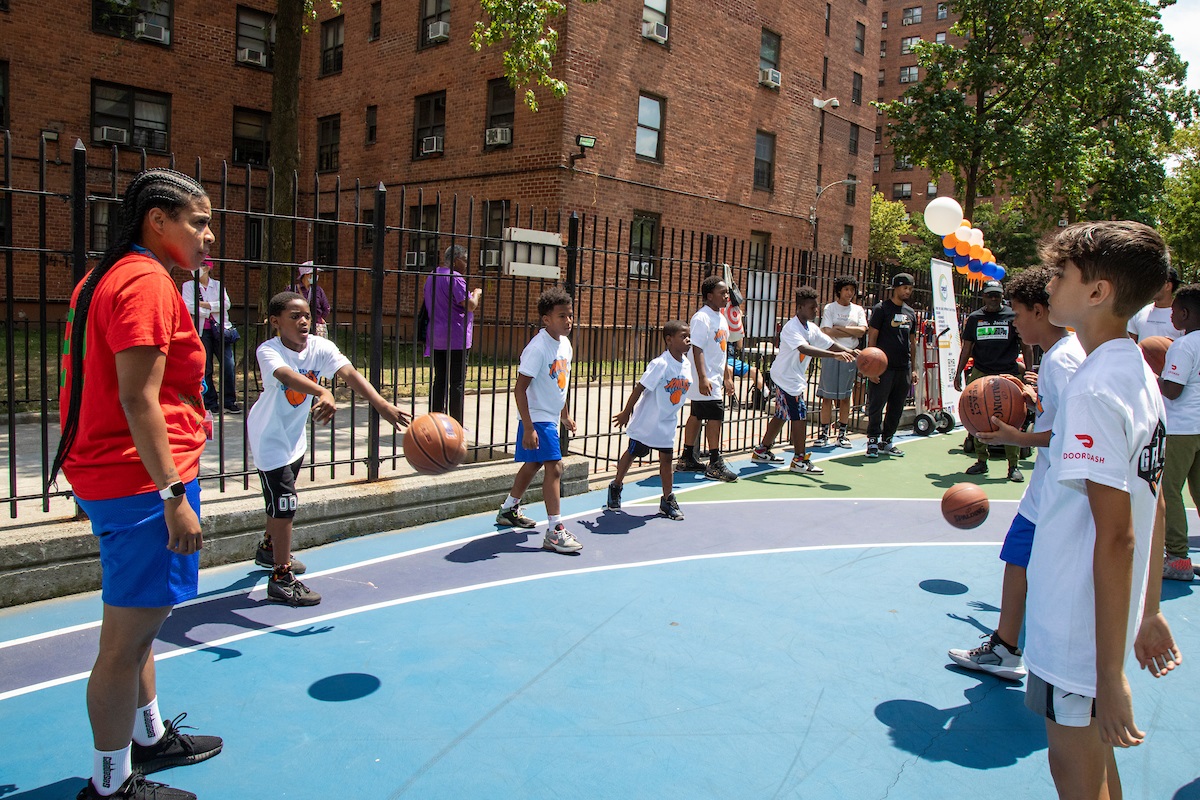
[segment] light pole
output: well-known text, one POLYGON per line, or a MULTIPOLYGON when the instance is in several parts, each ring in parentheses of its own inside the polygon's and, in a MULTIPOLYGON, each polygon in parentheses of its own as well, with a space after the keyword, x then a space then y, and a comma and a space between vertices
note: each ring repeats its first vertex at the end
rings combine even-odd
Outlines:
POLYGON ((817 222, 816 209, 816 205, 824 192, 833 187, 843 185, 856 185, 862 182, 856 179, 843 179, 831 183, 816 190, 816 194, 813 205, 810 206, 810 213, 808 219, 813 238, 813 247, 816 248, 816 228, 817 222))

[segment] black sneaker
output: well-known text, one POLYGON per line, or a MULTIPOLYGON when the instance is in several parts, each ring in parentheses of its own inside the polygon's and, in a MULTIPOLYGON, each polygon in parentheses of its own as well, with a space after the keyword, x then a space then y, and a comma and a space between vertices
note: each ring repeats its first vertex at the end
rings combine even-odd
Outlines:
POLYGON ((268 583, 267 592, 267 600, 284 603, 293 607, 315 606, 321 602, 321 596, 310 589, 295 577, 295 573, 290 571, 281 576, 272 575, 268 583))
POLYGON ((197 795, 180 789, 175 789, 164 784, 146 780, 142 774, 135 771, 115 793, 110 795, 101 795, 89 780, 87 784, 76 796, 76 800, 197 800, 197 795))
POLYGON ((1008 470, 1007 477, 1009 481, 1016 482, 1024 482, 1024 477, 1021 471, 1017 465, 1011 465, 1008 470))
MULTIPOLYGON (((273 551, 269 548, 264 547, 261 541, 256 551, 255 565, 265 569, 273 569, 274 565, 273 556, 273 551)), ((306 565, 291 555, 291 571, 296 575, 300 575, 306 573, 306 565)))
POLYGON ((660 514, 672 520, 680 521, 684 519, 684 516, 673 492, 660 500, 660 514))
POLYGON ((694 457, 681 456, 675 463, 674 471, 677 472, 705 473, 707 466, 694 457))
POLYGON ((621 507, 621 500, 622 486, 615 484, 609 484, 607 492, 607 497, 606 508, 613 510, 619 510, 621 507))
POLYGON ((242 408, 235 402, 224 405, 224 409, 225 413, 232 414, 242 414, 242 408))
POLYGON ((813 443, 813 447, 826 447, 829 443, 829 429, 823 426, 819 431, 819 432, 813 443))
POLYGON ((976 463, 972 465, 965 470, 965 473, 969 475, 976 475, 987 474, 988 470, 988 465, 986 461, 976 461, 976 463))
POLYGON ((738 478, 737 474, 733 472, 728 468, 723 460, 710 463, 704 471, 704 478, 726 482, 736 482, 738 478))
POLYGON ((518 504, 508 509, 501 509, 498 513, 496 519, 496 523, 507 527, 528 529, 536 526, 536 522, 532 519, 522 514, 520 509, 520 505, 518 504))
POLYGON ((185 711, 165 724, 165 733, 157 743, 147 746, 139 745, 135 740, 132 744, 131 759, 133 768, 144 774, 149 774, 172 767, 189 765, 199 763, 217 755, 222 751, 223 743, 221 738, 216 736, 197 736, 179 733, 181 728, 195 729, 190 726, 180 725, 187 715, 185 711))
POLYGON ((866 448, 865 455, 869 458, 878 458, 879 452, 879 445, 876 439, 869 439, 866 448))

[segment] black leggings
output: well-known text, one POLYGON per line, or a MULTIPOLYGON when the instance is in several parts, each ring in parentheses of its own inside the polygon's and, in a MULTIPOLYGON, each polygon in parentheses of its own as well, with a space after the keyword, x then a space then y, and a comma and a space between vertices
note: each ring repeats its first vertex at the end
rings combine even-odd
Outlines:
POLYGON ((897 431, 911 384, 911 370, 906 368, 902 370, 886 369, 877 383, 868 383, 868 437, 890 441, 897 431))
POLYGON ((465 389, 466 366, 465 359, 466 350, 431 350, 433 361, 433 380, 430 395, 430 411, 447 413, 461 424, 463 423, 463 408, 465 389))

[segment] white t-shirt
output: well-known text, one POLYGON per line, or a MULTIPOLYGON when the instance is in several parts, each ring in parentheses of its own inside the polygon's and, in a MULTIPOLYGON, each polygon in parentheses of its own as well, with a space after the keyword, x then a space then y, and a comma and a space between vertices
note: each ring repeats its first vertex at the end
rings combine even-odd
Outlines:
POLYGON ((231 303, 227 293, 223 291, 220 282, 210 278, 207 286, 200 284, 200 301, 210 304, 210 309, 206 309, 196 306, 196 281, 190 280, 183 283, 181 293, 198 331, 203 330, 209 317, 212 317, 212 325, 218 325, 223 318, 223 326, 226 330, 232 327, 230 316, 231 303))
MULTIPOLYGON (((1074 333, 1069 333, 1057 341, 1043 356, 1038 372, 1037 391, 1037 407, 1033 432, 1042 433, 1053 429, 1053 425, 1069 382, 1087 355, 1074 333)), ((1038 506, 1050 461, 1050 447, 1039 447, 1032 475, 1016 511, 1035 525, 1038 521, 1038 506)))
POLYGON ((1173 340, 1183 336, 1183 332, 1175 328, 1171 322, 1171 307, 1159 308, 1153 302, 1143 308, 1131 317, 1127 326, 1127 330, 1138 337, 1139 341, 1150 336, 1164 336, 1173 340))
POLYGON ((519 374, 532 378, 526 393, 532 422, 558 422, 566 402, 573 351, 568 337, 554 338, 543 328, 530 341, 522 353, 519 365, 519 374))
POLYGON ((305 431, 313 396, 291 390, 277 379, 274 373, 281 367, 289 368, 315 382, 323 378, 332 378, 335 373, 350 362, 330 340, 309 334, 304 351, 296 352, 286 347, 277 336, 259 345, 256 352, 264 390, 250 410, 247 419, 247 436, 256 469, 266 472, 291 464, 305 454, 307 445, 305 431))
MULTIPOLYGON (((824 329, 837 326, 846 327, 867 327, 867 320, 866 313, 862 306, 853 303, 844 306, 836 302, 831 302, 824 306, 820 327, 824 329)), ((849 349, 857 348, 861 337, 842 336, 833 338, 837 343, 849 349)))
POLYGON ((793 316, 785 324, 780 333, 780 349, 771 367, 771 377, 776 386, 789 395, 800 396, 804 393, 804 387, 808 368, 812 357, 807 355, 802 355, 797 348, 802 345, 808 345, 820 349, 829 349, 835 342, 811 322, 802 324, 797 317, 793 316))
POLYGON ((633 411, 627 430, 629 437, 651 448, 673 448, 678 422, 678 412, 685 402, 686 393, 692 382, 692 365, 686 355, 682 361, 675 360, 669 351, 664 351, 661 355, 649 362, 639 382, 645 389, 633 411))
MULTIPOLYGON (((723 377, 727 362, 726 350, 729 332, 728 323, 722 314, 706 306, 702 306, 693 316, 690 321, 690 334, 693 347, 702 349, 706 376, 711 383, 711 395, 700 395, 698 376, 687 391, 687 400, 717 400, 723 397, 723 377)), ((697 372, 694 359, 692 365, 693 373, 697 372)), ((690 352, 687 358, 693 358, 690 352)))
POLYGON ((1129 493, 1134 542, 1130 601, 1126 632, 1126 653, 1132 648, 1143 611, 1152 537, 1166 444, 1163 403, 1157 384, 1137 345, 1128 338, 1107 341, 1088 355, 1069 383, 1054 424, 1048 469, 1028 571, 1028 605, 1025 659, 1030 671, 1065 691, 1096 698, 1094 549, 1095 526, 1086 491, 1087 480, 1129 493))
POLYGON ((1183 389, 1179 397, 1173 400, 1163 397, 1167 413, 1167 433, 1173 435, 1200 435, 1200 332, 1194 331, 1175 340, 1167 351, 1161 376, 1163 380, 1182 385, 1183 389))

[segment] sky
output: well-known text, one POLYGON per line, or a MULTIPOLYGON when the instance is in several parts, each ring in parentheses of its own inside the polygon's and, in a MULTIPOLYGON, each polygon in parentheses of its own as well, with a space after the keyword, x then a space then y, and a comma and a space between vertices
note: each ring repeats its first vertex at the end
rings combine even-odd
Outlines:
POLYGON ((1165 32, 1173 37, 1175 49, 1188 64, 1187 86, 1200 92, 1200 36, 1195 35, 1200 29, 1200 0, 1179 0, 1175 4, 1162 12, 1162 21, 1165 32))

